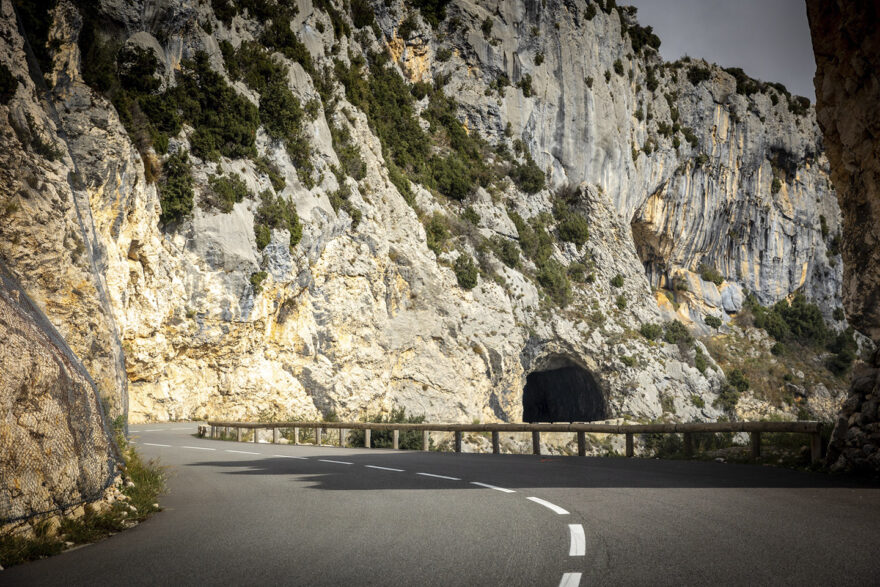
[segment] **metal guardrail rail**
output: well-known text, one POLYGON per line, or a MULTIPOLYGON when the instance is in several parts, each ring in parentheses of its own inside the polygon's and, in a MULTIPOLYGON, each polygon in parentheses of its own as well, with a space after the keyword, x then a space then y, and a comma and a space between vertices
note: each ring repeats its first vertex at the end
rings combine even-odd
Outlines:
MULTIPOLYGON (((821 441, 822 423, 814 421, 774 422, 727 422, 648 424, 547 423, 444 424, 418 423, 328 422, 286 422, 268 423, 208 421, 210 428, 210 438, 218 438, 221 427, 228 436, 230 428, 237 430, 237 439, 241 441, 242 429, 272 430, 273 443, 277 443, 280 429, 293 429, 294 444, 299 444, 299 429, 315 429, 315 444, 320 445, 323 430, 339 430, 340 446, 345 446, 348 430, 363 430, 367 449, 371 444, 371 430, 392 431, 393 449, 399 449, 399 431, 422 431, 422 451, 428 451, 430 432, 454 432, 454 452, 461 452, 462 434, 466 432, 490 432, 493 453, 500 453, 499 435, 503 432, 531 432, 533 453, 541 455, 540 436, 542 432, 576 433, 579 456, 586 456, 586 433, 623 434, 626 438, 626 457, 633 457, 635 434, 683 434, 684 456, 689 457, 693 455, 693 433, 749 433, 753 459, 761 456, 761 433, 783 433, 806 434, 810 436, 811 459, 814 464, 822 459, 822 446, 821 441)), ((259 438, 255 432, 254 443, 259 438)))

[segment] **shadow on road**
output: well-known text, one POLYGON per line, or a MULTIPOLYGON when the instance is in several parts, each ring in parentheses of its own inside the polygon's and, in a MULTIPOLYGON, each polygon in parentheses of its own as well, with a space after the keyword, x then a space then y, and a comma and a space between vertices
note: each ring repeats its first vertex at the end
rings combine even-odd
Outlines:
MULTIPOLYGON (((501 485, 511 489, 565 488, 832 488, 848 487, 880 490, 880 483, 863 479, 781 469, 767 466, 726 464, 711 462, 585 457, 540 457, 528 455, 480 455, 378 451, 352 453, 347 450, 332 451, 323 450, 305 460, 276 457, 190 463, 186 466, 218 468, 231 475, 307 475, 315 488, 330 490, 363 490, 465 488, 481 489, 480 487, 416 474, 420 472, 455 477, 464 482, 477 481, 501 485), (368 465, 403 469, 403 472, 364 468, 368 465), (320 459, 350 463, 324 462, 320 459)), ((307 456, 307 452, 299 451, 297 455, 307 456)))

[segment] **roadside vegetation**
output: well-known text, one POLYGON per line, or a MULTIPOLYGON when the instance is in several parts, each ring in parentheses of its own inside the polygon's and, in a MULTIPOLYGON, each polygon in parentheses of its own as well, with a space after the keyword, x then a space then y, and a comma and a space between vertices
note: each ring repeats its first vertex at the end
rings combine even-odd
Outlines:
POLYGON ((76 518, 64 517, 56 527, 48 517, 32 525, 32 535, 15 532, 0 536, 0 566, 7 567, 57 554, 72 546, 95 542, 133 526, 160 510, 157 499, 165 490, 165 474, 163 468, 155 461, 144 461, 134 448, 128 442, 123 434, 121 420, 117 420, 115 428, 115 438, 125 465, 121 490, 123 499, 116 501, 108 510, 100 511, 88 503, 84 506, 82 515, 76 518))

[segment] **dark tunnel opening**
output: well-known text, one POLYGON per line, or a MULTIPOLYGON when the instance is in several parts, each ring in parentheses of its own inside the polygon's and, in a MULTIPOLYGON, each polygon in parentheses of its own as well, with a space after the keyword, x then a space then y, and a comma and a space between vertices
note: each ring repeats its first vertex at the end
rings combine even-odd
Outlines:
POLYGON ((604 398, 597 382, 587 370, 577 366, 567 366, 561 368, 530 373, 527 377, 523 393, 523 422, 586 422, 606 419, 606 408, 604 398))

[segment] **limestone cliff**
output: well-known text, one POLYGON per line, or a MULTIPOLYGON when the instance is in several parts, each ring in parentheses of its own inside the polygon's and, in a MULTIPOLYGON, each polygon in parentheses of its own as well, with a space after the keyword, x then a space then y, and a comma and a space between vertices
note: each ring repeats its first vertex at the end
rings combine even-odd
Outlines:
MULTIPOLYGON (((880 216, 880 161, 877 156, 880 145, 880 115, 876 107, 880 97, 880 35, 877 25, 880 14, 877 3, 844 1, 824 2, 808 0, 807 7, 817 67, 815 82, 819 123, 822 127, 843 217, 844 300, 848 321, 875 341, 880 340, 880 216)), ((856 372, 850 392, 837 421, 829 453, 829 461, 835 469, 853 469, 880 470, 880 356, 875 354, 871 366, 856 372)))
POLYGON ((440 15, 393 2, 298 2, 295 9, 268 1, 50 2, 51 24, 29 60, 10 0, 3 0, 2 62, 20 81, 5 104, 2 199, 6 216, 0 228, 0 254, 18 274, 103 387, 125 366, 132 421, 190 418, 314 417, 333 411, 348 418, 401 406, 434 420, 520 420, 524 385, 530 372, 578 365, 594 377, 605 417, 716 419, 723 411, 713 406, 724 377, 702 346, 650 341, 638 333, 640 325, 678 318, 705 334, 707 314, 726 322, 741 309, 746 288, 766 304, 803 290, 830 318, 839 304, 841 269, 831 245, 839 231, 839 215, 812 109, 780 88, 698 61, 663 64, 630 11, 592 2, 450 2, 440 15), (398 87, 398 70, 410 83, 379 109, 370 98, 398 87), (240 112, 220 125, 203 106, 223 96, 222 116, 240 112), (700 276, 716 270, 720 286, 700 276), (270 97, 288 109, 272 110, 270 97))

